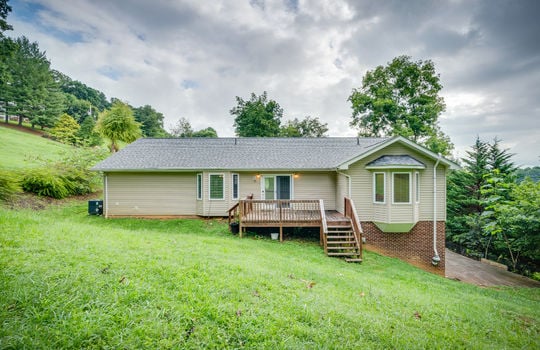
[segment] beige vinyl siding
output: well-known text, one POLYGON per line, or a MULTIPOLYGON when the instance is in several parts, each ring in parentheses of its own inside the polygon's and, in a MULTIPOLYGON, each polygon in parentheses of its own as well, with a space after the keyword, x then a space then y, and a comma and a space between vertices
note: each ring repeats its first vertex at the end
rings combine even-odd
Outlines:
MULTIPOLYGON (((239 191, 240 199, 244 199, 249 195, 253 194, 254 199, 261 199, 261 181, 264 175, 290 175, 292 183, 292 199, 324 199, 325 209, 330 210, 335 210, 336 206, 336 174, 333 172, 289 172, 291 173, 283 172, 276 173, 272 172, 235 172, 239 174, 239 191), (296 178, 293 174, 297 174, 296 178)), ((237 201, 232 201, 232 205, 237 201)))
POLYGON ((260 178, 256 178, 259 173, 251 172, 239 172, 239 198, 244 200, 247 196, 252 195, 254 199, 260 199, 261 195, 261 191, 260 178))
POLYGON ((336 197, 336 210, 341 213, 344 213, 344 197, 349 197, 349 181, 348 177, 343 174, 337 174, 336 197))
POLYGON ((140 216, 189 215, 196 215, 196 173, 107 173, 106 215, 115 216, 140 216))
POLYGON ((231 172, 218 170, 214 171, 207 171, 203 172, 203 205, 202 212, 198 215, 207 216, 218 216, 223 217, 228 215, 228 210, 233 206, 231 199, 231 172), (223 175, 223 199, 210 199, 209 183, 210 175, 223 175))
MULTIPOLYGON (((380 218, 387 214, 392 222, 423 221, 433 220, 433 167, 436 161, 400 144, 394 144, 353 164, 349 168, 348 173, 352 178, 352 197, 355 202, 360 219, 366 221, 380 218), (420 170, 396 169, 384 170, 386 174, 386 205, 373 204, 373 172, 365 169, 366 164, 384 155, 402 155, 408 154, 426 165, 426 169, 420 170), (410 172, 412 177, 411 204, 392 204, 392 172, 410 172), (414 174, 417 170, 420 175, 420 201, 418 205, 418 214, 415 216, 414 185, 415 187, 414 174)), ((437 213, 438 220, 446 220, 446 169, 439 163, 437 175, 437 213)), ((383 170, 376 170, 378 172, 383 170)))
POLYGON ((293 188, 294 190, 293 199, 301 200, 312 199, 322 199, 324 202, 324 206, 326 210, 336 210, 336 174, 331 172, 324 172, 318 173, 304 172, 306 173, 299 172, 296 177, 293 178, 293 188))

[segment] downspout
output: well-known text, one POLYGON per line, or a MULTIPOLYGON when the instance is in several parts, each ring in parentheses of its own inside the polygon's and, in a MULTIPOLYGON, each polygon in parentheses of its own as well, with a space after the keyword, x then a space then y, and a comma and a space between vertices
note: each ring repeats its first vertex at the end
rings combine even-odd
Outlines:
POLYGON ((104 206, 104 217, 107 218, 108 216, 108 177, 106 173, 104 173, 104 197, 105 201, 104 206))
POLYGON ((433 244, 434 256, 432 259, 432 265, 437 266, 441 260, 437 250, 437 167, 441 159, 441 155, 439 152, 438 158, 434 166, 433 173, 433 244))

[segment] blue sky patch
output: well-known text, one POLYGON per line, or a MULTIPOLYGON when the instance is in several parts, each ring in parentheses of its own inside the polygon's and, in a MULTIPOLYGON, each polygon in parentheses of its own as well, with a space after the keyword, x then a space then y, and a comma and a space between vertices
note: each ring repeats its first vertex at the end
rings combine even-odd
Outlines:
POLYGON ((60 16, 59 14, 40 4, 34 2, 14 1, 9 3, 12 8, 11 16, 22 22, 30 23, 34 25, 40 32, 49 34, 65 43, 71 44, 80 42, 84 42, 84 37, 82 32, 78 31, 72 31, 58 28, 43 23, 40 17, 40 13, 45 12, 49 12, 56 16, 60 16))
POLYGON ((198 83, 195 81, 187 79, 186 79, 181 82, 182 89, 183 88, 187 90, 190 89, 195 89, 199 87, 199 83, 198 83))
POLYGON ((98 69, 98 73, 111 79, 115 81, 118 81, 121 76, 122 78, 123 74, 118 70, 111 66, 103 66, 98 69))

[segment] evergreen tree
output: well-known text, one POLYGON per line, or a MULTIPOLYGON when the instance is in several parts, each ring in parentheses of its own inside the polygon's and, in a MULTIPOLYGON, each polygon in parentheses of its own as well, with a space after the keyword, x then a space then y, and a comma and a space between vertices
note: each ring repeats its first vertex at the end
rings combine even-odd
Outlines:
POLYGON ((145 105, 144 107, 133 108, 135 120, 141 124, 141 129, 144 137, 162 137, 167 135, 166 131, 163 128, 163 122, 164 118, 163 114, 158 112, 149 105, 145 105))
POLYGON ((64 113, 60 117, 53 128, 51 130, 51 135, 57 140, 63 143, 74 145, 78 144, 78 139, 77 134, 80 128, 79 124, 69 115, 64 113))
POLYGON ((91 147, 100 145, 103 142, 99 133, 95 131, 96 124, 93 117, 90 115, 84 119, 77 134, 76 135, 83 145, 91 147))
POLYGON ((500 149, 500 140, 495 139, 492 144, 482 141, 478 136, 476 142, 467 153, 467 158, 462 159, 464 165, 462 169, 453 172, 448 176, 447 191, 447 240, 458 244, 472 255, 484 256, 492 243, 492 238, 486 234, 484 229, 486 217, 484 213, 486 209, 486 195, 483 191, 494 171, 498 174, 498 178, 502 179, 507 183, 513 183, 515 167, 511 161, 512 154, 505 150, 500 149))

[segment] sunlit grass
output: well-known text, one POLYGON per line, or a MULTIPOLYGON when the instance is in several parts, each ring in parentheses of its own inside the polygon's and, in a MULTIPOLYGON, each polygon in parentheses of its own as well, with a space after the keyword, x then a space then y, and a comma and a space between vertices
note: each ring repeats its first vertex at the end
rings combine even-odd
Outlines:
POLYGON ((11 129, 4 127, 0 126, 0 152, 1 156, 0 165, 0 169, 18 170, 40 165, 40 159, 45 160, 56 160, 61 158, 63 153, 73 148, 71 147, 42 137, 11 129))
POLYGON ((539 289, 486 289, 449 280, 430 274, 399 261, 367 252, 363 264, 348 264, 341 260, 326 257, 316 243, 289 241, 282 244, 268 239, 238 238, 229 234, 223 221, 106 219, 86 215, 86 205, 74 203, 40 212, 0 210, 0 348, 341 348, 449 348, 539 348, 540 294, 539 289))

